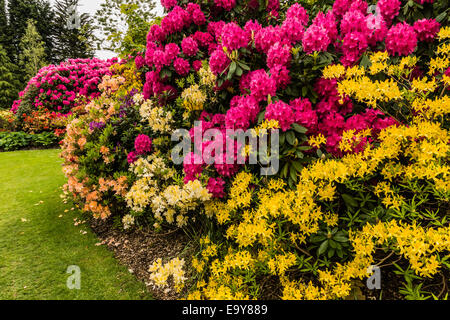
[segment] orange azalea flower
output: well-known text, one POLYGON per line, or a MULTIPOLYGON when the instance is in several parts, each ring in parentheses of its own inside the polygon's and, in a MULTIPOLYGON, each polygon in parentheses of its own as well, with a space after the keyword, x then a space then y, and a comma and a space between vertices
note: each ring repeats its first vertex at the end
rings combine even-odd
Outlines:
POLYGON ((86 138, 84 137, 80 138, 79 138, 77 142, 77 143, 80 147, 81 150, 83 150, 85 145, 87 142, 86 138))
POLYGON ((103 146, 100 148, 100 152, 104 155, 108 155, 110 150, 109 149, 108 147, 104 146, 103 146))

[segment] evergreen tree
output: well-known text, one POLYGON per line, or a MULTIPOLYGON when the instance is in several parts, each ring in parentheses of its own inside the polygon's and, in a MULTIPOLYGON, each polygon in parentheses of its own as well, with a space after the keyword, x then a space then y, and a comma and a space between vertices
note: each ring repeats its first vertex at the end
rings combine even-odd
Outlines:
POLYGON ((19 85, 15 75, 16 67, 11 62, 7 54, 5 49, 0 45, 0 109, 4 108, 9 109, 12 105, 13 101, 17 98, 18 87, 19 85))
POLYGON ((12 49, 10 37, 11 37, 11 33, 8 22, 6 11, 6 4, 5 0, 0 0, 0 44, 7 53, 9 55, 13 53, 13 49, 12 49))
POLYGON ((95 50, 93 46, 94 38, 94 30, 93 21, 88 14, 82 14, 75 18, 78 12, 74 9, 78 7, 79 0, 57 0, 55 6, 55 47, 54 54, 58 62, 63 61, 69 58, 90 58, 94 56, 95 50))
POLYGON ((12 62, 17 64, 21 53, 20 48, 20 43, 26 31, 27 26, 26 22, 30 19, 36 21, 36 28, 42 39, 45 44, 45 52, 50 62, 54 62, 53 55, 53 49, 54 41, 53 37, 54 31, 54 13, 49 2, 45 0, 9 0, 8 3, 9 27, 11 34, 10 40, 13 51, 10 56, 12 62))
POLYGON ((34 20, 27 20, 27 26, 25 34, 21 40, 20 45, 20 50, 19 63, 24 73, 24 81, 26 82, 34 76, 36 75, 39 70, 47 64, 45 60, 46 55, 45 52, 45 44, 42 39, 36 28, 34 20))

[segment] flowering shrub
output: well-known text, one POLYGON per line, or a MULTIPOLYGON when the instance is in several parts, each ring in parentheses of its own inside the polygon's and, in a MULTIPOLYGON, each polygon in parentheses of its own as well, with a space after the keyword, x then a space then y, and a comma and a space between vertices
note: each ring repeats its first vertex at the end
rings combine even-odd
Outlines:
POLYGON ((104 75, 111 74, 110 66, 116 62, 116 59, 106 61, 95 59, 73 59, 62 63, 58 66, 52 65, 42 68, 35 77, 30 80, 24 90, 20 94, 20 99, 15 101, 11 109, 17 116, 19 124, 26 130, 31 132, 48 131, 65 126, 65 118, 76 105, 77 97, 82 97, 89 100, 100 95, 98 88, 99 83, 104 75), (55 119, 62 122, 64 124, 52 123, 55 119))
MULTIPOLYGON (((83 204, 85 210, 104 220, 112 215, 127 230, 140 225, 154 226, 156 230, 169 227, 194 228, 203 236, 199 242, 201 249, 189 263, 196 272, 189 296, 194 299, 241 299, 274 297, 288 299, 333 299, 349 297, 355 282, 364 278, 370 265, 393 264, 393 255, 406 282, 403 292, 418 292, 410 276, 412 269, 418 282, 431 281, 430 286, 436 286, 439 272, 447 270, 450 245, 448 224, 445 215, 450 189, 448 174, 449 135, 448 131, 449 29, 440 27, 439 16, 416 19, 413 13, 419 4, 409 4, 401 11, 401 1, 380 0, 374 8, 364 1, 336 0, 329 11, 317 12, 318 6, 287 5, 282 7, 279 2, 214 1, 207 4, 174 0, 162 2, 168 14, 149 29, 145 55, 136 58, 134 67, 127 66, 114 76, 105 76, 99 87, 102 95, 81 106, 81 115, 69 124, 63 146, 64 170, 68 179, 67 191, 83 204), (252 129, 254 133, 279 131, 281 170, 273 177, 260 176, 260 164, 231 164, 220 160, 250 157, 253 150, 226 134, 229 129, 252 129), (215 161, 191 152, 177 165, 173 161, 171 134, 180 128, 186 128, 191 139, 214 128, 234 147, 214 153, 215 161), (262 282, 271 280, 279 292, 265 292, 262 282)), ((151 267, 153 281, 162 287, 172 274, 178 290, 185 280, 181 260, 164 265, 161 259, 151 267)), ((205 152, 214 144, 203 138, 192 146, 205 152)), ((438 4, 426 3, 430 10, 441 10, 438 4)))
POLYGON ((14 118, 15 118, 13 113, 7 110, 0 110, 0 132, 7 131, 11 131, 14 127, 14 118))

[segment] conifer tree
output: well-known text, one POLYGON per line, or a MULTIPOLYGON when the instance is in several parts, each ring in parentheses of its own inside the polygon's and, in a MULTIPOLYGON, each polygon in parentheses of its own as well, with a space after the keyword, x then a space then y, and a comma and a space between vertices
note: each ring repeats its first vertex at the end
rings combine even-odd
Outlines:
POLYGON ((57 0, 55 4, 55 49, 54 51, 56 59, 60 62, 68 59, 69 58, 90 58, 94 56, 95 52, 93 44, 95 38, 93 22, 92 18, 87 14, 79 14, 77 9, 79 4, 79 0, 57 0))
POLYGON ((18 85, 18 81, 16 79, 16 68, 14 64, 12 64, 9 58, 5 49, 0 44, 0 109, 9 109, 12 105, 13 101, 17 98, 18 85))
POLYGON ((20 45, 20 50, 19 63, 24 73, 24 81, 28 82, 27 81, 37 74, 38 71, 47 64, 46 59, 45 48, 45 44, 42 40, 41 36, 37 31, 34 20, 27 20, 27 26, 25 34, 21 40, 20 45))

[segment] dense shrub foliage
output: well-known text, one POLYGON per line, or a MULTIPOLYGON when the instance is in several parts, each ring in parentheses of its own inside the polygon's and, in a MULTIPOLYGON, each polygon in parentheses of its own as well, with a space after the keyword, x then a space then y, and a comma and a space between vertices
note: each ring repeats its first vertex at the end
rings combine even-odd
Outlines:
POLYGON ((0 151, 12 151, 26 149, 36 148, 40 149, 44 149, 58 146, 59 138, 51 132, 45 132, 37 134, 30 134, 23 132, 0 132, 0 151))
MULTIPOLYGON (((426 282, 436 298, 444 298, 449 267, 450 227, 447 220, 450 188, 448 159, 450 152, 449 142, 450 30, 444 1, 410 2, 403 4, 398 0, 381 0, 375 5, 362 1, 317 2, 313 4, 223 0, 209 3, 170 0, 162 2, 168 14, 149 30, 145 55, 138 55, 134 61, 113 66, 117 71, 102 78, 98 96, 77 108, 69 123, 63 145, 64 171, 68 179, 65 191, 97 218, 114 218, 125 230, 147 225, 159 229, 181 227, 197 242, 199 249, 191 260, 157 261, 149 268, 156 285, 166 286, 170 277, 178 291, 187 283, 191 299, 250 299, 267 298, 300 299, 337 299, 349 297, 366 277, 371 266, 378 265, 399 276, 404 283, 400 291, 407 298, 428 298, 432 295, 421 288, 426 282), (187 154, 182 165, 174 165, 172 154, 175 143, 170 137, 179 128, 186 128, 192 137, 213 127, 225 134, 227 129, 253 129, 253 134, 274 136, 276 128, 280 133, 280 169, 276 176, 261 176, 262 161, 255 165, 224 164, 216 159, 249 157, 256 151, 226 135, 234 149, 223 148, 212 163, 194 153, 187 154), (190 279, 185 278, 185 268, 191 268, 190 279)), ((206 151, 213 142, 205 138, 196 144, 197 149, 206 151)))
POLYGON ((18 125, 28 132, 37 132, 54 130, 58 128, 64 127, 66 123, 64 118, 71 113, 71 109, 76 106, 77 98, 81 97, 88 100, 99 96, 98 86, 103 76, 112 74, 110 66, 118 61, 114 59, 106 61, 95 59, 72 59, 57 65, 52 65, 42 68, 37 75, 30 80, 24 90, 20 94, 20 99, 14 102, 11 111, 17 115, 18 125))

